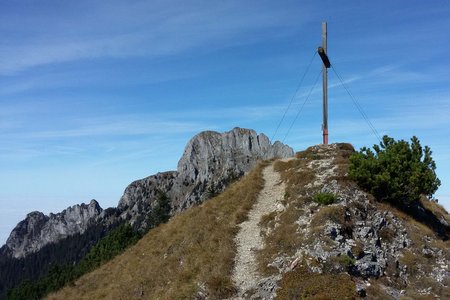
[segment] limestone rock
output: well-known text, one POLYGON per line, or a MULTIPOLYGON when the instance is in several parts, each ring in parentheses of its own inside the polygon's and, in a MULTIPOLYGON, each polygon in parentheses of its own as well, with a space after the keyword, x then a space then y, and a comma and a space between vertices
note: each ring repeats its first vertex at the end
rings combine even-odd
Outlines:
POLYGON ((153 203, 157 196, 158 192, 164 192, 171 191, 178 174, 173 171, 170 172, 158 173, 140 180, 137 180, 132 183, 125 189, 124 193, 119 202, 117 209, 122 219, 130 221, 135 227, 142 228, 146 228, 146 216, 151 212, 153 203))
POLYGON ((94 223, 103 210, 95 199, 88 204, 75 205, 66 209, 59 213, 47 216, 40 212, 35 211, 28 214, 24 220, 18 223, 11 233, 7 240, 6 245, 11 251, 13 257, 18 258, 23 257, 30 253, 37 251, 47 244, 60 240, 70 235, 79 233, 82 234, 93 221, 94 223))
POLYGON ((261 159, 269 159, 275 157, 285 158, 294 156, 293 149, 277 141, 272 145, 267 136, 262 133, 258 135, 254 130, 235 127, 232 131, 221 133, 210 131, 204 131, 193 137, 188 143, 181 158, 178 163, 177 170, 163 173, 159 173, 134 182, 127 187, 118 205, 122 218, 130 221, 135 227, 143 228, 147 225, 144 216, 150 212, 157 195, 158 191, 164 192, 171 200, 173 208, 173 213, 181 211, 196 204, 204 201, 210 197, 209 192, 213 191, 217 193, 223 191, 228 184, 246 173, 261 159))
POLYGON ((177 170, 180 176, 187 180, 191 180, 195 182, 209 181, 222 176, 228 176, 234 174, 248 171, 258 160, 276 157, 292 157, 294 154, 291 148, 277 141, 273 146, 266 135, 262 134, 258 135, 254 130, 235 128, 233 130, 221 134, 217 132, 207 131, 201 133, 193 137, 186 146, 184 153, 178 164, 177 170))

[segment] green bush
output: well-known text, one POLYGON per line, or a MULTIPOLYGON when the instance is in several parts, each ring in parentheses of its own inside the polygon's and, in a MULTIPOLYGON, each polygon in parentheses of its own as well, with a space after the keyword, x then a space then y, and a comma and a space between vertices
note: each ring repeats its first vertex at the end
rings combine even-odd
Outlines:
POLYGON ((333 203, 337 202, 337 196, 331 193, 322 192, 315 194, 313 197, 313 201, 320 204, 325 205, 333 204, 333 203))
POLYGON ((435 172, 436 166, 431 156, 432 152, 428 146, 422 147, 417 137, 411 137, 411 144, 403 140, 396 141, 388 136, 384 136, 380 145, 374 145, 372 150, 368 148, 364 147, 358 152, 353 153, 350 158, 349 175, 364 189, 369 192, 380 201, 387 201, 399 206, 408 206, 414 203, 418 203, 421 195, 432 196, 440 185, 440 181, 437 177, 435 172))

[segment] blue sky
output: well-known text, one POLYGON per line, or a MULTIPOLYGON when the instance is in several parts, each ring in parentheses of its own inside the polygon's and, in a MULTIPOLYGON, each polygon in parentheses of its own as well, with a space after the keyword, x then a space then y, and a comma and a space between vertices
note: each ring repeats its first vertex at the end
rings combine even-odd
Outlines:
MULTIPOLYGON (((124 189, 131 181, 162 171, 174 169, 188 139, 201 130, 227 131, 236 126, 251 128, 272 137, 284 110, 293 96, 300 78, 321 42, 321 21, 328 21, 328 52, 331 62, 362 106, 378 132, 399 139, 408 139, 414 135, 433 150, 442 184, 436 196, 446 208, 450 209, 450 145, 448 128, 450 124, 450 56, 449 51, 450 5, 448 1, 178 1, 28 1, 0 1, 0 186, 0 243, 4 242, 12 229, 30 211, 57 212, 71 205, 97 199, 104 208, 116 205, 124 189)), ((285 141, 297 151, 321 142, 321 86, 314 83, 322 65, 317 55, 275 139, 283 139, 307 93, 314 87, 312 94, 285 141)), ((329 120, 330 142, 351 142, 356 148, 378 142, 331 70, 329 76, 329 120)))

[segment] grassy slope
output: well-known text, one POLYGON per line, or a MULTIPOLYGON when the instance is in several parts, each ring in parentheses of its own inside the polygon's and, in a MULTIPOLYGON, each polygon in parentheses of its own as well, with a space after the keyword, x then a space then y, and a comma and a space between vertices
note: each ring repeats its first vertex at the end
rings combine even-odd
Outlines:
MULTIPOLYGON (((47 298, 52 299, 100 299, 104 298, 121 299, 137 298, 150 299, 181 299, 192 298, 200 290, 205 291, 211 299, 221 299, 231 296, 234 292, 231 276, 235 251, 233 239, 238 229, 237 225, 244 220, 263 186, 262 170, 265 165, 260 165, 247 176, 227 189, 224 193, 200 206, 184 212, 174 217, 167 223, 150 232, 134 246, 118 257, 95 271, 82 277, 72 285, 47 298)), ((286 163, 276 162, 275 168, 279 171, 287 185, 285 199, 287 210, 278 216, 274 214, 265 216, 261 222, 262 226, 272 229, 271 234, 266 236, 266 248, 259 253, 260 272, 267 275, 274 274, 276 270, 266 265, 281 253, 292 255, 302 244, 312 242, 298 234, 296 222, 303 212, 303 208, 311 200, 304 196, 304 187, 316 177, 306 166, 312 160, 321 159, 320 155, 309 150, 297 154, 297 158, 286 163)), ((344 273, 316 274, 300 266, 292 272, 285 273, 279 284, 278 299, 290 299, 299 295, 321 299, 355 299, 355 283, 349 275, 344 273)), ((427 261, 420 252, 423 235, 434 236, 430 228, 416 221, 404 213, 386 204, 373 201, 378 210, 390 210, 407 224, 407 230, 414 246, 406 252, 401 262, 413 271, 417 265, 426 265, 427 261)), ((340 144, 338 153, 333 162, 337 167, 335 179, 342 185, 356 186, 346 175, 348 167, 348 158, 353 148, 347 144, 340 144)), ((325 207, 314 214, 312 229, 321 229, 320 225, 330 218, 343 223, 343 213, 332 207, 325 207)), ((372 285, 367 291, 370 299, 385 299, 389 298, 380 286, 394 284, 383 277, 378 280, 371 280, 372 285)), ((409 279, 411 284, 417 286, 433 285, 432 278, 411 275, 409 279)), ((448 213, 435 203, 426 201, 427 209, 448 220, 448 213)), ((450 242, 433 238, 433 246, 442 249, 448 249, 450 242)), ((411 289, 408 294, 418 297, 411 289)))
POLYGON ((252 206, 264 184, 262 169, 267 163, 261 163, 243 179, 233 184, 223 193, 217 197, 197 207, 188 210, 174 217, 167 223, 152 230, 135 245, 124 253, 98 269, 78 279, 75 283, 48 297, 48 299, 125 299, 134 298, 157 299, 181 299, 192 298, 200 288, 204 290, 213 298, 221 298, 226 297, 234 293, 234 289, 231 279, 235 249, 233 239, 238 229, 237 225, 245 220, 247 213, 252 206))

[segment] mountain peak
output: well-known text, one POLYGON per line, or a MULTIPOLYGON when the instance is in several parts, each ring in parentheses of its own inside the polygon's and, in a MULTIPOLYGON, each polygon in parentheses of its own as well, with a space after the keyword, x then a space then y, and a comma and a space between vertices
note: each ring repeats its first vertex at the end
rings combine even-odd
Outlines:
POLYGON ((121 217, 128 220, 137 227, 146 226, 145 221, 140 221, 140 215, 147 214, 152 209, 151 205, 154 201, 159 190, 165 193, 171 200, 174 213, 185 209, 206 200, 209 196, 207 190, 212 189, 216 192, 221 192, 232 181, 248 172, 259 160, 277 157, 285 158, 294 156, 294 152, 292 148, 279 142, 272 145, 264 133, 257 134, 255 130, 236 127, 229 131, 221 133, 214 131, 203 131, 191 138, 187 144, 177 166, 177 171, 159 173, 134 182, 127 187, 119 203, 118 208, 121 213, 121 217))
POLYGON ((28 214, 25 219, 18 223, 11 233, 5 245, 11 250, 13 257, 18 258, 26 256, 26 255, 37 251, 47 244, 58 241, 66 237, 79 233, 83 233, 96 219, 103 211, 96 200, 91 200, 88 205, 83 203, 71 206, 59 213, 51 213, 47 216, 41 212, 35 211, 28 214))

